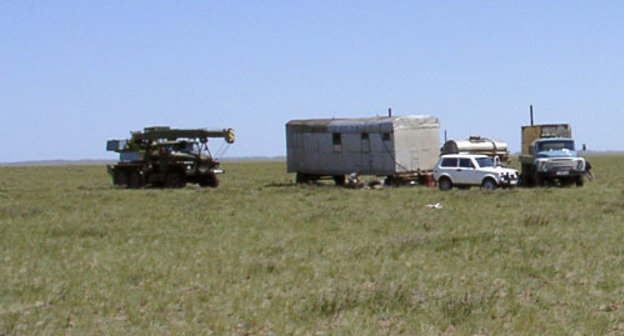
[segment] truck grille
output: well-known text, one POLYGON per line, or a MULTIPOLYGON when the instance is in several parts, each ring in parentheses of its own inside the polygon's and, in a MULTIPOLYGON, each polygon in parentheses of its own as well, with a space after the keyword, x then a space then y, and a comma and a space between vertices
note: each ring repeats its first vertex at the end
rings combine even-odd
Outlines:
POLYGON ((575 161, 574 160, 566 159, 560 159, 556 160, 553 160, 547 163, 546 167, 550 170, 565 170, 574 169, 575 165, 575 161))

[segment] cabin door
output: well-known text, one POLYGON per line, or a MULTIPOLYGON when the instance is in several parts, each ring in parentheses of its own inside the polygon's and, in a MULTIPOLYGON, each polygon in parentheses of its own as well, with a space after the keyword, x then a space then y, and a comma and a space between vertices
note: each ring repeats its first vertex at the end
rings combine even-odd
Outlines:
POLYGON ((361 163, 360 161, 361 172, 369 172, 371 169, 371 150, 369 134, 367 133, 361 133, 361 138, 360 157, 361 163))

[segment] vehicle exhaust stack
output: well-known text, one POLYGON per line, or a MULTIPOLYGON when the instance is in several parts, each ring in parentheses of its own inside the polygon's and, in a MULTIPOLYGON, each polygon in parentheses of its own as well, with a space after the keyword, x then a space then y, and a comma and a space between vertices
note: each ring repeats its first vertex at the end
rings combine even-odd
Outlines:
POLYGON ((534 118, 533 107, 534 106, 530 105, 530 125, 533 126, 534 126, 534 118))

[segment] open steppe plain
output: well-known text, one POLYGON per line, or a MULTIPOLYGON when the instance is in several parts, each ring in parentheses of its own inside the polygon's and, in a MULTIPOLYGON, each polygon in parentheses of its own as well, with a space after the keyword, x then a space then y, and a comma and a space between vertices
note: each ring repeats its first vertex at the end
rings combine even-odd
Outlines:
POLYGON ((624 335, 624 155, 594 155, 589 157, 597 178, 583 187, 518 189, 486 192, 476 188, 446 192, 424 187, 407 187, 376 190, 353 190, 325 185, 295 185, 283 161, 224 162, 225 171, 219 189, 202 189, 191 185, 179 190, 114 190, 103 165, 0 167, 0 335, 126 335, 487 335, 624 335), (425 204, 440 202, 442 209, 426 210, 425 204))

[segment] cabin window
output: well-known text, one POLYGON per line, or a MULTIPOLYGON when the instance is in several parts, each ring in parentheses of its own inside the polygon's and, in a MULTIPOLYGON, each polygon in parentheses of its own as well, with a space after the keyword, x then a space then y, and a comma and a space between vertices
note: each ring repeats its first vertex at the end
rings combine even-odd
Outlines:
POLYGON ((382 140, 385 141, 389 141, 390 139, 390 133, 386 133, 388 132, 382 134, 382 140))
POLYGON ((341 145, 341 134, 339 133, 334 133, 333 136, 333 145, 341 145))
POLYGON ((362 152, 370 152, 370 145, 369 134, 367 133, 361 133, 361 148, 362 152))
POLYGON ((341 151, 341 134, 339 133, 333 133, 332 138, 333 148, 334 146, 334 151, 341 151))

